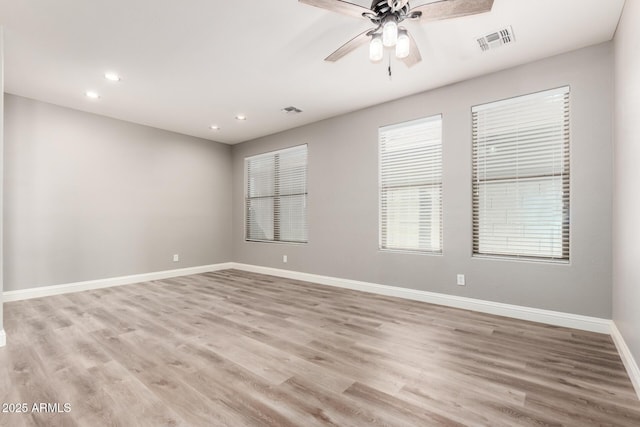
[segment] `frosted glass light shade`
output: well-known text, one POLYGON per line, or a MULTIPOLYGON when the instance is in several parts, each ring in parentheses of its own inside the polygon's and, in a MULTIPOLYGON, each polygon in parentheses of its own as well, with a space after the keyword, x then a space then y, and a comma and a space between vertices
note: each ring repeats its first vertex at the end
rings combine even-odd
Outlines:
POLYGON ((369 57, 372 62, 377 62, 383 59, 384 52, 384 48, 382 38, 378 35, 374 35, 370 43, 369 50, 369 57))
POLYGON ((402 59, 408 57, 410 53, 410 39, 408 35, 407 30, 403 29, 399 29, 396 47, 396 58, 402 59))
POLYGON ((398 27, 395 19, 389 19, 383 24, 383 29, 382 40, 385 47, 391 47, 395 45, 397 41, 398 35, 398 27))

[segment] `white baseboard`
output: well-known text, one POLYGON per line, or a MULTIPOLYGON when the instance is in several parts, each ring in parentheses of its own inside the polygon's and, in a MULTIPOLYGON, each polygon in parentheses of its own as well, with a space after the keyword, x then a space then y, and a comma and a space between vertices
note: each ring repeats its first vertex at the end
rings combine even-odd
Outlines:
POLYGON ((155 272, 64 284, 31 288, 23 290, 7 291, 3 293, 4 302, 16 301, 82 291, 137 283, 234 268, 242 270, 350 289, 453 307, 537 322, 608 334, 612 333, 611 320, 546 310, 437 293, 333 277, 233 262, 155 272))
POLYGON ((611 320, 508 304, 476 299, 359 281, 246 264, 231 262, 216 264, 126 276, 102 279, 4 292, 4 301, 8 302, 123 285, 215 271, 232 268, 321 284, 436 304, 525 320, 601 333, 612 334, 611 320))
POLYGON ((613 321, 611 323, 611 335, 614 342, 633 385, 639 400, 640 398, 640 369, 625 341, 622 335, 613 321))
POLYGON ((365 282, 280 269, 237 263, 231 263, 234 268, 247 271, 277 276, 355 290, 408 299, 491 314, 565 327, 607 334, 611 334, 611 320, 561 312, 533 308, 470 298, 424 291, 365 282))
POLYGON ((37 287, 22 290, 6 291, 3 294, 4 302, 9 302, 62 294, 82 291, 137 283, 202 273, 215 271, 232 268, 232 263, 222 263, 216 264, 163 271, 139 274, 65 284, 49 286, 37 287))
MULTIPOLYGON (((132 275, 65 284, 32 288, 23 290, 3 292, 4 302, 8 302, 130 284, 203 273, 233 268, 248 271, 343 288, 402 298, 508 317, 595 332, 610 334, 618 350, 638 396, 640 399, 640 369, 614 322, 605 319, 553 311, 430 292, 353 280, 232 262, 132 275)), ((0 329, 0 347, 6 346, 6 335, 4 330, 0 329)))

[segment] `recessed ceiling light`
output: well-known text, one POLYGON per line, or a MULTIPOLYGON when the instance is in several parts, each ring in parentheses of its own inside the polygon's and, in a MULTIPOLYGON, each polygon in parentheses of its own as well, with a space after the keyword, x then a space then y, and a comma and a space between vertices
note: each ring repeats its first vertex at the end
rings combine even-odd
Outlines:
POLYGON ((208 127, 210 128, 208 129, 215 131, 220 130, 220 127, 216 125, 212 125, 208 127))
POLYGON ((93 99, 99 99, 100 97, 98 93, 94 91, 86 91, 85 94, 88 98, 93 99))
POLYGON ((117 73, 111 72, 106 72, 104 75, 105 79, 109 80, 110 81, 117 82, 121 80, 121 78, 117 73))
POLYGON ((248 118, 244 115, 240 114, 235 117, 237 121, 238 120, 240 121, 244 121, 248 118))

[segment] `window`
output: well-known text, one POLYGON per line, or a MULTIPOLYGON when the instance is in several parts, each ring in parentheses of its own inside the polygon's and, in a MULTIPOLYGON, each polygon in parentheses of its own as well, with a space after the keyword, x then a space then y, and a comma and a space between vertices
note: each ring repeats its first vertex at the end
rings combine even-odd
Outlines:
POLYGON ((570 185, 569 136, 569 87, 552 90, 479 106, 472 108, 473 137, 473 255, 492 255, 551 260, 569 261, 569 197, 570 185))
POLYGON ((307 145, 302 145, 286 149, 250 157, 245 159, 246 182, 246 240, 251 241, 286 242, 307 243, 307 186, 306 182, 307 170, 307 145))
POLYGON ((442 130, 442 116, 438 115, 432 117, 379 128, 380 181, 380 248, 384 249, 418 251, 438 253, 442 251, 442 130))

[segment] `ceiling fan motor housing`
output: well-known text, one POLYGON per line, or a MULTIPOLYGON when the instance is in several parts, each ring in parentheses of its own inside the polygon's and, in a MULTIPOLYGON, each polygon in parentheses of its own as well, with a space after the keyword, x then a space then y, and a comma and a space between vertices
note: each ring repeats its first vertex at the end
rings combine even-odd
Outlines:
POLYGON ((367 16, 373 23, 378 24, 382 23, 387 18, 392 16, 396 18, 396 22, 400 22, 407 17, 410 7, 407 0, 373 0, 372 2, 371 9, 375 16, 367 16))

